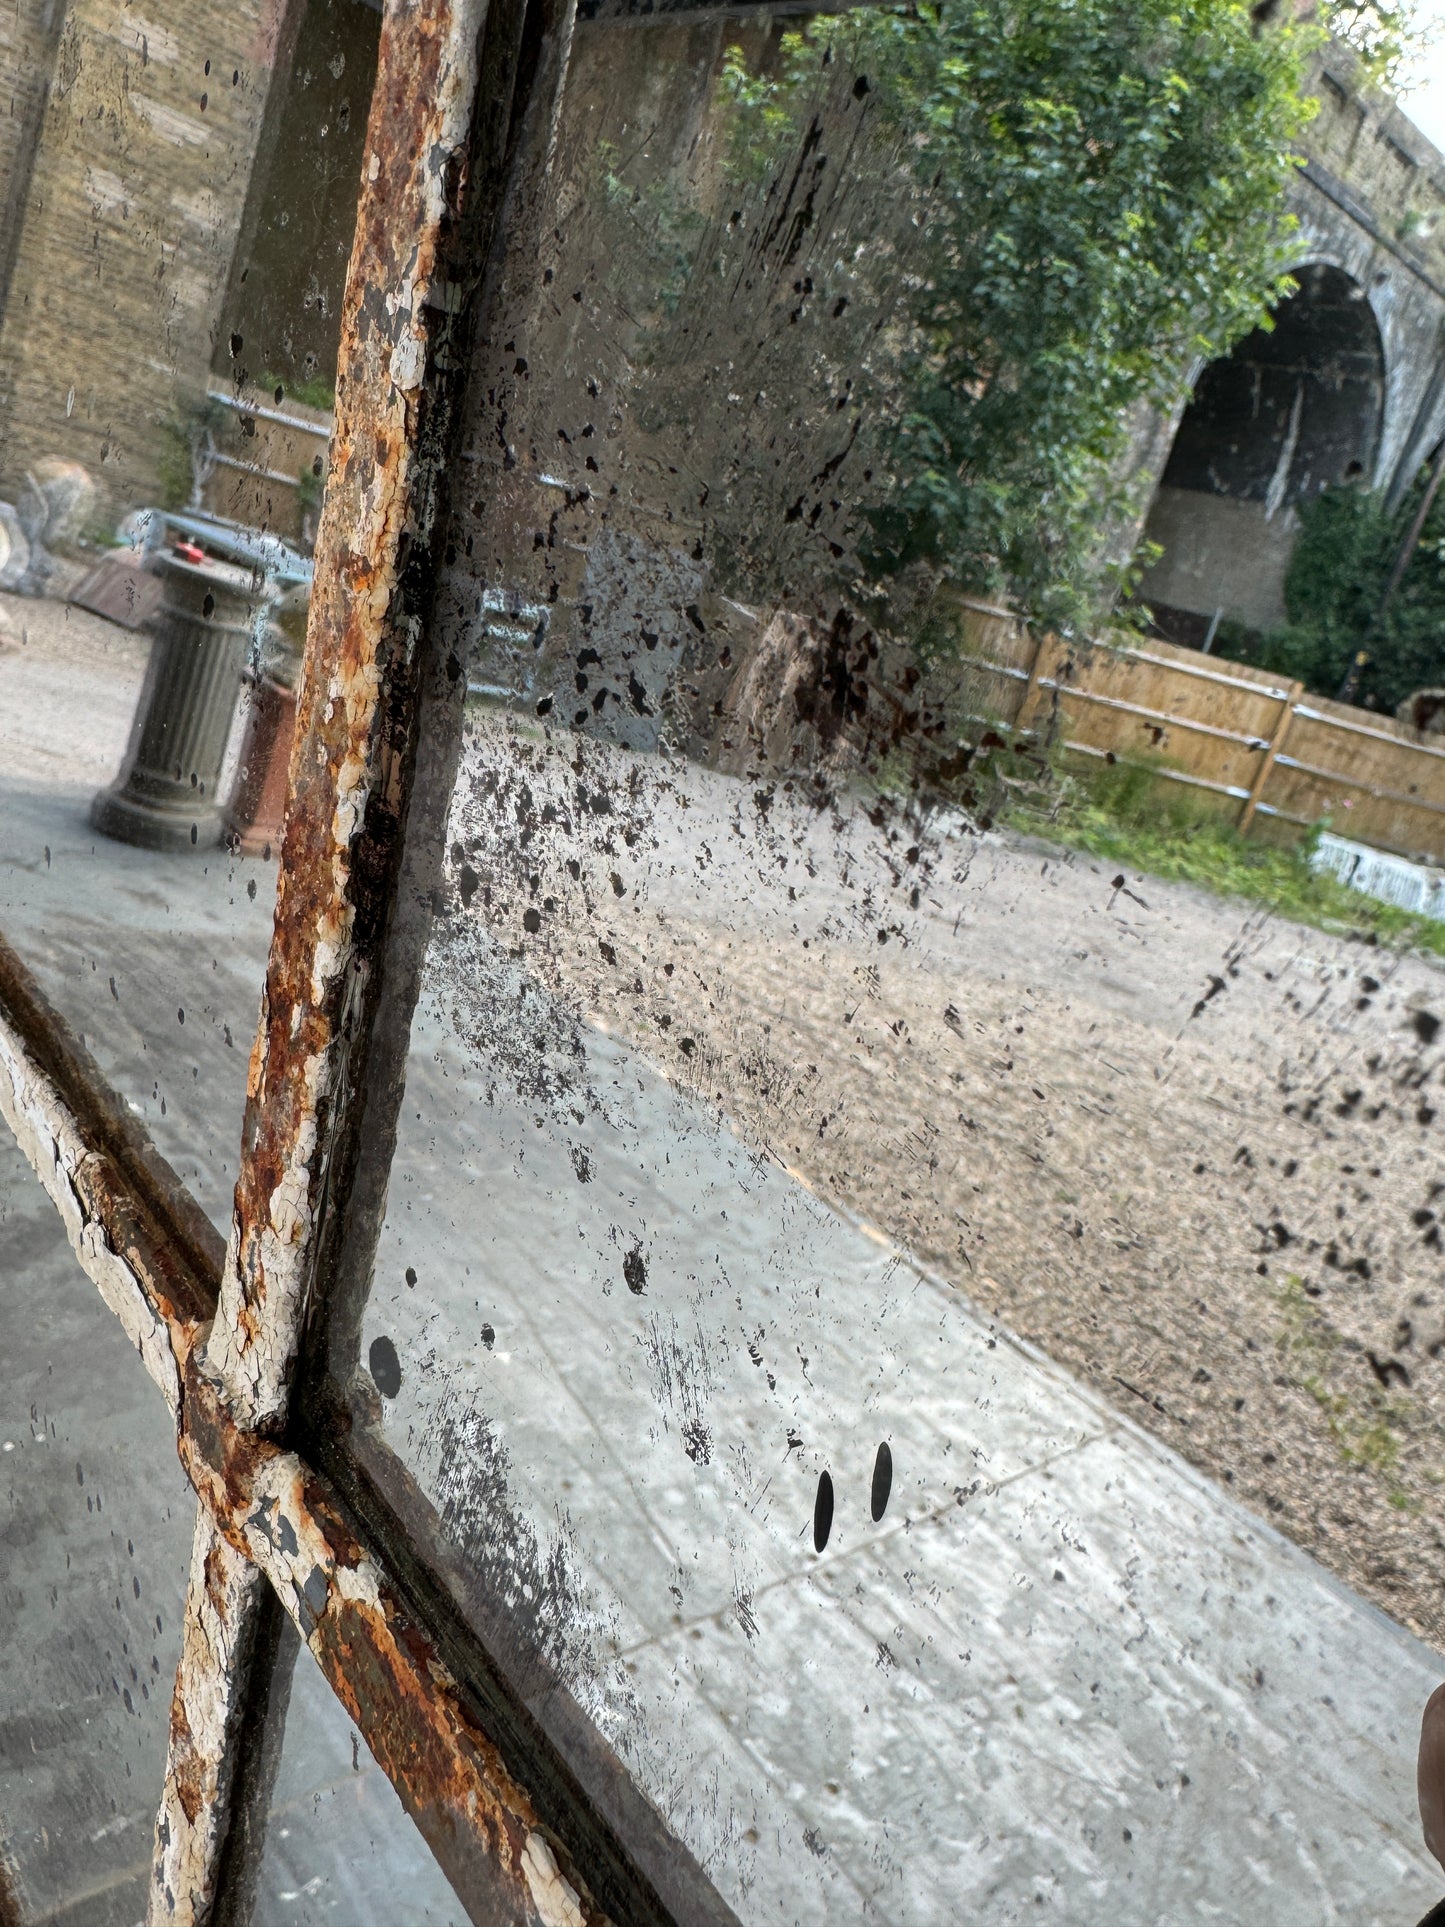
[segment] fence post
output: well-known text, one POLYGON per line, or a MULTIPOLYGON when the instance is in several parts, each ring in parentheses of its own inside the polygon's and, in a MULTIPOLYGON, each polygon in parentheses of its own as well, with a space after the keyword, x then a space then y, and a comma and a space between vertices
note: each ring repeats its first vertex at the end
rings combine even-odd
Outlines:
POLYGON ((1012 725, 1013 730, 1019 734, 1027 731, 1040 698, 1040 686, 1048 655, 1055 640, 1051 633, 1045 632, 1038 637, 1025 690, 1012 725))
POLYGON ((1238 827, 1241 833, 1247 832, 1251 825, 1269 776, 1285 741, 1303 685, 1298 681, 1292 681, 1288 688, 1270 742, 1265 750, 1240 816, 1238 827))

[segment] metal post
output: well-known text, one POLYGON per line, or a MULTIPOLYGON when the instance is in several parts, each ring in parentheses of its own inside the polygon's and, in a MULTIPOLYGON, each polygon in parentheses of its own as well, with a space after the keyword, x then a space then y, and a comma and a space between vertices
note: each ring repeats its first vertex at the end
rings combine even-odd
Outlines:
POLYGON ((260 590, 250 571, 219 562, 194 563, 169 554, 160 563, 165 599, 151 626, 154 638, 123 771, 113 786, 96 794, 90 822, 105 835, 148 849, 165 851, 214 846, 221 839, 222 821, 217 789, 260 590))
POLYGON ((1056 648, 1057 640, 1050 632, 1044 632, 1038 637, 1027 683, 1012 725, 1015 736, 1032 733, 1032 722, 1041 698, 1041 683, 1056 648))

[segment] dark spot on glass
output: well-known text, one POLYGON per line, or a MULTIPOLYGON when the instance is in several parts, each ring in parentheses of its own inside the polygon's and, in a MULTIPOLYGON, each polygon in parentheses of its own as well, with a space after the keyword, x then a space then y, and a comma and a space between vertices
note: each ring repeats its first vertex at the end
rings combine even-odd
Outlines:
POLYGON ((872 1520, 877 1523, 884 1514, 890 1497, 893 1471, 891 1448, 885 1440, 878 1445, 872 1478, 870 1507, 872 1520))
POLYGON ((486 1349, 492 1350, 495 1343, 495 1332, 493 1326, 489 1323, 484 1323, 481 1328, 481 1341, 486 1349))
POLYGON ((415 1288, 417 1281, 417 1274, 415 1268, 411 1266, 406 1266, 404 1275, 407 1286, 411 1288, 415 1288))
POLYGON ((183 1025, 185 1020, 185 1016, 183 1007, 178 1007, 177 1014, 177 1023, 183 1025))
POLYGON ((826 1547, 831 1533, 834 1513, 834 1491, 830 1473, 825 1469, 819 1477, 814 1509, 813 1532, 815 1551, 821 1554, 826 1547))
POLYGON ((374 1340, 369 1348, 368 1361, 372 1378, 382 1396, 389 1399, 395 1398, 400 1390, 402 1377, 399 1359, 394 1345, 390 1338, 382 1336, 374 1340))
POLYGON ((523 916, 523 926, 528 933, 535 934, 540 931, 541 921, 541 912, 535 907, 528 907, 523 916))
POLYGON ((639 1246, 634 1246, 625 1256, 623 1265, 624 1279, 630 1291, 636 1295, 641 1295, 645 1292, 647 1275, 646 1264, 639 1246))
POLYGON ((1422 1043, 1428 1046, 1433 1043, 1439 1031, 1441 1020, 1434 1013, 1422 1009, 1413 1013, 1411 1021, 1416 1034, 1422 1043))

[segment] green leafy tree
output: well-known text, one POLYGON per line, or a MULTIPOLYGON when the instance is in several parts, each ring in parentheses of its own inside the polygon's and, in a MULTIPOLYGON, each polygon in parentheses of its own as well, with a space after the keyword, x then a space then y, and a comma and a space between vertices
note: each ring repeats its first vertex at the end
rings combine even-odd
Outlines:
POLYGON ((905 10, 867 8, 790 33, 759 72, 735 48, 724 81, 735 167, 755 178, 785 154, 825 74, 870 90, 873 129, 853 164, 876 173, 883 200, 925 237, 921 269, 910 277, 894 366, 892 484, 871 514, 874 569, 893 574, 920 560, 973 587, 1008 589, 1053 621, 1087 620, 1112 598, 1127 570, 1106 557, 1132 503, 1122 467, 1139 404, 1174 401, 1193 355, 1215 357, 1261 321, 1289 285, 1282 197, 1292 163, 1290 145, 1309 115, 1299 84, 1312 30, 1288 22, 1262 27, 1239 0, 952 0, 905 10))

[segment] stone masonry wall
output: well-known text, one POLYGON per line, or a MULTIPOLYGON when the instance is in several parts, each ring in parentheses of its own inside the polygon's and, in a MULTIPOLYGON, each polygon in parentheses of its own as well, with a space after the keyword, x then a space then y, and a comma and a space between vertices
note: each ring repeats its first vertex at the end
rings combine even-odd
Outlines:
POLYGON ((79 461, 95 476, 104 515, 153 499, 176 445, 166 425, 203 396, 219 308, 244 203, 279 34, 282 0, 147 0, 143 8, 116 0, 70 0, 63 16, 19 224, 0 334, 0 495, 15 501, 34 462, 52 455, 79 461))

